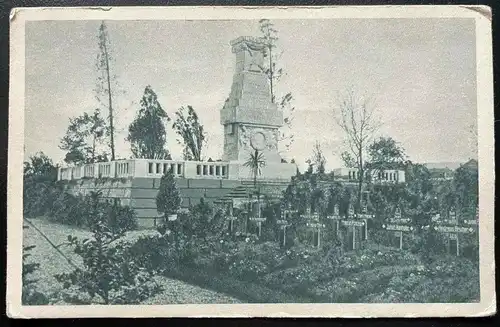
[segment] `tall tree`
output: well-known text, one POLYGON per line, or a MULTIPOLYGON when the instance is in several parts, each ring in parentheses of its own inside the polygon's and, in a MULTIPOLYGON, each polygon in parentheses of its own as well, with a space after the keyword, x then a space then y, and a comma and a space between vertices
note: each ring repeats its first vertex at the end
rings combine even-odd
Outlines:
POLYGON ((358 172, 358 183, 357 206, 360 207, 361 202, 362 190, 365 174, 365 161, 368 144, 370 144, 376 131, 380 126, 374 115, 375 108, 372 104, 366 97, 360 96, 351 89, 339 95, 338 103, 334 110, 334 120, 344 133, 347 149, 342 155, 345 165, 357 168, 358 172))
POLYGON ((294 140, 294 136, 291 132, 293 117, 293 113, 296 108, 292 105, 293 97, 291 91, 281 96, 277 96, 277 85, 281 77, 285 74, 283 68, 279 67, 278 63, 283 53, 277 49, 278 33, 273 24, 267 19, 261 19, 259 22, 259 27, 261 34, 261 38, 265 44, 264 51, 264 56, 265 62, 263 67, 260 67, 267 77, 270 85, 270 89, 271 101, 277 105, 280 110, 284 113, 284 123, 287 130, 280 133, 278 141, 283 145, 287 151, 294 140))
POLYGON ((99 28, 98 41, 99 51, 97 57, 97 63, 96 65, 99 76, 98 77, 97 87, 98 99, 102 102, 107 102, 107 106, 109 113, 108 120, 109 118, 109 134, 110 138, 111 160, 115 160, 114 126, 113 105, 113 94, 112 87, 114 78, 111 74, 110 64, 113 59, 111 55, 111 47, 109 39, 109 36, 105 22, 103 20, 99 28), (99 95, 103 95, 107 100, 100 99, 99 95))
POLYGON ((99 149, 103 142, 107 131, 107 127, 104 120, 101 116, 99 108, 97 109, 90 115, 86 113, 78 117, 71 118, 66 134, 61 140, 60 149, 67 151, 64 162, 77 164, 82 163, 92 163, 106 160, 106 153, 102 151, 98 152, 99 149))
POLYGON ((405 164, 406 156, 404 148, 399 144, 391 137, 381 137, 371 143, 368 148, 368 152, 369 162, 366 163, 366 170, 373 170, 377 172, 388 169, 400 169, 404 168, 405 164))
POLYGON ((184 160, 188 160, 201 161, 202 150, 206 137, 203 126, 200 122, 196 112, 192 106, 188 105, 187 108, 181 107, 176 113, 176 119, 173 125, 174 129, 181 139, 176 140, 184 145, 184 160))
POLYGON ((320 174, 324 174, 325 172, 326 159, 324 155, 322 150, 321 145, 318 141, 316 141, 313 147, 313 154, 312 158, 308 160, 308 163, 316 167, 316 172, 320 174))
POLYGON ((170 155, 166 147, 166 134, 165 123, 171 120, 161 106, 153 89, 148 85, 145 89, 143 96, 140 102, 140 108, 135 120, 129 125, 129 133, 127 139, 130 143, 132 153, 135 158, 160 159, 170 159, 170 155))

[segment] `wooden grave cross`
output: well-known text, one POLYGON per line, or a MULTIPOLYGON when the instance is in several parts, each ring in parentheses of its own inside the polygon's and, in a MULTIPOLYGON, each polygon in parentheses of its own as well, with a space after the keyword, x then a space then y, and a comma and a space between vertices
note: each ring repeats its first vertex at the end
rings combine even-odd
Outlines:
POLYGON ((343 220, 341 221, 342 225, 351 227, 353 232, 353 241, 352 246, 354 251, 356 248, 356 227, 361 227, 365 225, 365 223, 364 221, 356 220, 343 220))
POLYGON ((325 227, 325 225, 321 223, 317 222, 310 222, 306 223, 306 226, 313 230, 313 234, 315 231, 317 234, 317 239, 316 246, 318 249, 321 245, 321 229, 325 227))
POLYGON ((334 207, 334 210, 333 215, 326 215, 328 216, 325 218, 333 220, 336 222, 336 231, 337 237, 339 234, 340 226, 340 221, 342 218, 339 212, 339 207, 337 203, 334 207))
POLYGON ((261 204, 260 200, 258 200, 256 201, 257 205, 257 217, 250 217, 249 220, 252 221, 257 222, 258 228, 258 237, 261 237, 262 226, 262 222, 265 222, 267 218, 261 217, 261 204))
POLYGON ((227 205, 229 206, 225 209, 229 209, 228 211, 228 215, 225 219, 229 220, 230 233, 234 232, 233 231, 234 221, 237 220, 237 217, 233 215, 233 201, 231 200, 223 201, 223 203, 229 204, 227 205))
POLYGON ((411 226, 406 225, 411 222, 411 218, 402 218, 402 215, 401 210, 398 205, 395 211, 394 216, 393 218, 389 218, 388 221, 390 223, 382 225, 383 228, 389 231, 392 231, 399 232, 399 249, 403 249, 403 232, 410 232, 414 230, 415 229, 411 226))
POLYGON ((456 241, 456 255, 459 256, 460 254, 460 250, 459 239, 458 235, 461 234, 472 233, 474 232, 474 228, 470 227, 456 226, 446 226, 443 225, 439 226, 434 226, 434 230, 444 233, 448 234, 450 238, 448 240, 448 252, 449 250, 449 241, 453 234, 453 237, 456 241))

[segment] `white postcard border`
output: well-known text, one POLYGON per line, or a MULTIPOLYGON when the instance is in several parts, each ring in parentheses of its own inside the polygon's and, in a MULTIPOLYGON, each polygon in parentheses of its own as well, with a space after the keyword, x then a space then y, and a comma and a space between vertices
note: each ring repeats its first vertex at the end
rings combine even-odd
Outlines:
POLYGON ((490 8, 483 6, 408 6, 346 7, 119 7, 45 8, 16 8, 11 11, 10 84, 7 207, 7 312, 10 317, 33 318, 116 317, 446 317, 491 315, 496 312, 494 245, 494 136, 491 13, 490 8), (480 244, 480 282, 481 302, 468 304, 235 304, 143 305, 99 306, 21 306, 22 236, 22 191, 24 128, 24 109, 25 73, 24 69, 25 47, 24 29, 27 21, 44 20, 130 20, 201 19, 205 20, 230 19, 259 19, 263 17, 274 19, 411 18, 449 17, 458 18, 474 18, 476 23, 477 99, 478 114, 479 188, 481 222, 479 226, 480 244))

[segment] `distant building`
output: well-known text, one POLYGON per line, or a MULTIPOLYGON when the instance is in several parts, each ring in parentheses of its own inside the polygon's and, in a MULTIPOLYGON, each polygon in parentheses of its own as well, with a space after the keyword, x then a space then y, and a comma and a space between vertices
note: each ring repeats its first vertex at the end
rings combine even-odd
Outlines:
POLYGON ((432 169, 428 169, 430 173, 431 177, 431 179, 437 181, 441 181, 452 180, 454 176, 454 170, 448 169, 450 168, 430 168, 432 169))
MULTIPOLYGON (((376 184, 388 184, 405 183, 405 170, 388 169, 386 170, 370 170, 365 173, 365 180, 369 180, 376 184)), ((360 174, 358 168, 338 168, 333 170, 334 178, 341 181, 356 182, 359 180, 360 174)))

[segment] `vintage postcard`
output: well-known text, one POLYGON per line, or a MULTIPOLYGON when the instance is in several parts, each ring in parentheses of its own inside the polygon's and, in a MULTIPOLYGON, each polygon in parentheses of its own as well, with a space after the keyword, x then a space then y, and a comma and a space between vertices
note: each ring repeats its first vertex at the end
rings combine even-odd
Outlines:
POLYGON ((176 7, 17 8, 11 11, 11 43, 8 187, 8 250, 7 311, 11 317, 34 318, 59 317, 429 317, 484 316, 496 313, 494 246, 494 157, 491 10, 480 6, 391 6, 387 7, 176 7))

